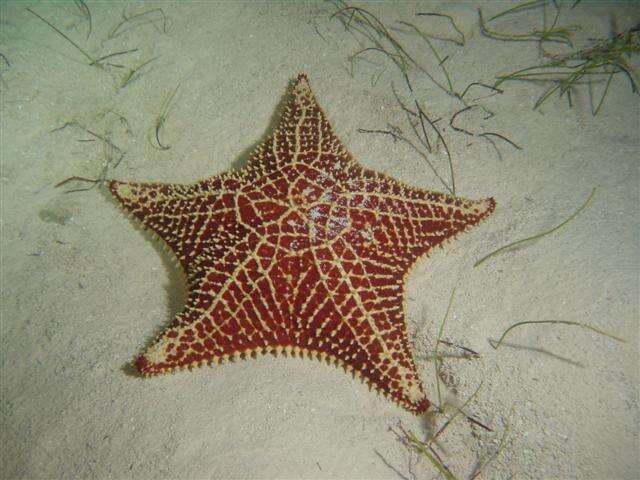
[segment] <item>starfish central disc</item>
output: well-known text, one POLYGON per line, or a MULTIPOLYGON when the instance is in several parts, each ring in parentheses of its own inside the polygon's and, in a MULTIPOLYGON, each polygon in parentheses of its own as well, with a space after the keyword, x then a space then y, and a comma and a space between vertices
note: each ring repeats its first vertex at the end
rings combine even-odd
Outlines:
POLYGON ((416 415, 427 410, 429 405, 411 353, 403 310, 404 277, 418 258, 488 216, 495 208, 493 199, 473 201, 413 188, 357 164, 338 140, 311 91, 306 75, 300 75, 293 84, 290 100, 274 133, 257 148, 246 167, 239 172, 222 174, 191 184, 168 184, 110 181, 107 186, 122 206, 167 243, 180 262, 189 282, 189 294, 185 308, 137 361, 137 368, 147 376, 206 363, 216 363, 237 356, 267 352, 304 354, 340 364, 416 415))

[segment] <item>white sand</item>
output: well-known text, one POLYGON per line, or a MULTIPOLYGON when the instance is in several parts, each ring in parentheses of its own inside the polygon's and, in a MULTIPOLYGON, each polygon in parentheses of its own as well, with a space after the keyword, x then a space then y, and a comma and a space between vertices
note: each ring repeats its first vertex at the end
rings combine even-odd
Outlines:
MULTIPOLYGON (((357 128, 376 129, 405 121, 391 93, 391 83, 405 96, 403 81, 388 62, 375 86, 370 79, 383 67, 358 63, 353 79, 347 72, 347 56, 362 48, 329 14, 329 4, 164 3, 126 4, 87 1, 93 15, 93 34, 86 42, 86 24, 72 3, 2 2, 1 47, 12 66, 2 65, 1 181, 2 193, 1 474, 12 478, 437 478, 435 467, 402 444, 390 430, 399 423, 424 438, 423 423, 339 370, 317 362, 268 357, 147 380, 130 375, 129 363, 180 309, 185 291, 180 277, 157 246, 97 190, 67 195, 52 186, 69 175, 98 176, 105 158, 102 144, 74 127, 50 134, 51 130, 75 119, 101 134, 112 129, 112 138, 127 154, 111 175, 124 180, 188 182, 238 166, 273 125, 289 81, 304 70, 337 133, 359 162, 417 186, 442 190, 442 184, 414 151, 383 136, 359 134, 357 128), (27 11, 29 5, 97 56, 136 47, 140 51, 113 61, 139 62, 158 56, 141 77, 118 93, 112 75, 88 66, 80 53, 27 11), (160 5, 173 22, 167 35, 145 24, 107 41, 123 10, 133 14, 160 5), (151 147, 147 137, 164 97, 180 82, 180 89, 161 136, 172 148, 163 152, 151 147), (109 109, 127 117, 134 135, 125 133, 109 109)), ((586 86, 575 91, 573 109, 554 96, 538 112, 531 109, 544 86, 513 82, 505 85, 505 93, 479 102, 497 115, 486 121, 479 114, 458 118, 466 128, 503 133, 524 148, 518 152, 498 140, 502 161, 488 142, 451 131, 447 119, 463 106, 417 75, 412 78, 428 112, 440 122, 455 161, 458 194, 472 198, 494 195, 500 207, 489 220, 417 265, 406 285, 406 316, 419 367, 432 399, 436 401, 430 353, 453 286, 458 291, 444 338, 480 352, 481 360, 445 359, 449 399, 461 404, 484 379, 483 388, 467 410, 495 431, 489 433, 460 420, 442 436, 443 458, 458 478, 467 478, 479 461, 494 452, 510 416, 511 434, 506 448, 484 471, 481 478, 638 478, 638 300, 639 294, 638 199, 639 106, 626 78, 616 75, 601 113, 592 117, 586 86), (474 261, 502 245, 558 224, 585 200, 593 187, 599 188, 594 203, 562 231, 473 268, 474 261), (497 352, 487 343, 512 323, 529 320, 569 320, 587 323, 627 338, 625 345, 569 326, 521 327, 497 352)), ((412 16, 418 10, 452 14, 468 39, 465 47, 435 42, 447 61, 457 92, 471 81, 493 82, 494 75, 540 62, 536 44, 493 41, 479 34, 476 7, 466 2, 455 6, 371 4, 369 8, 389 24, 400 18, 447 33, 446 23, 412 16)), ((585 3, 563 14, 560 22, 581 25, 577 39, 608 36, 612 16, 623 30, 640 18, 637 2, 594 5, 585 3)), ((542 18, 538 8, 494 27, 525 31, 542 18)), ((403 34, 402 39, 431 71, 438 72, 422 39, 403 34)), ((445 155, 430 156, 439 173, 449 179, 445 155)), ((507 6, 502 3, 483 7, 494 13, 507 6)), ((382 65, 382 56, 366 57, 382 65)))

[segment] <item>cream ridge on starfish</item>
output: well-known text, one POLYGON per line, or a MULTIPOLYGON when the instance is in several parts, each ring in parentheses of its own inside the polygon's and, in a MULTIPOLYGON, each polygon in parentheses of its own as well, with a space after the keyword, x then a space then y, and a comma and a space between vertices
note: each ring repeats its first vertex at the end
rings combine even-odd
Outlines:
POLYGON ((301 73, 293 83, 289 101, 275 131, 257 147, 246 166, 238 172, 224 173, 190 184, 139 183, 110 180, 106 185, 121 205, 167 244, 179 261, 188 281, 188 298, 184 309, 135 363, 142 374, 150 376, 198 365, 219 363, 233 357, 272 352, 314 357, 339 364, 412 413, 421 414, 430 406, 414 361, 407 334, 403 302, 405 277, 416 261, 434 248, 476 224, 494 211, 494 198, 473 201, 414 188, 357 164, 339 141, 313 95, 306 75, 301 73))

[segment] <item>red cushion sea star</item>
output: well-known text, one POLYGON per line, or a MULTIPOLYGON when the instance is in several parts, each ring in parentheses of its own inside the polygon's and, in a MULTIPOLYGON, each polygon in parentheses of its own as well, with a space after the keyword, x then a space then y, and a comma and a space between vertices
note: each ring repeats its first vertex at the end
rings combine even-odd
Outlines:
POLYGON ((221 174, 189 185, 108 181, 107 186, 123 207, 166 242, 179 260, 189 282, 189 295, 185 308, 137 361, 137 368, 147 376, 250 354, 282 351, 327 359, 343 366, 413 413, 420 414, 430 407, 416 369, 407 336, 403 307, 404 278, 419 257, 485 218, 495 209, 494 199, 472 201, 413 188, 357 164, 339 141, 311 91, 306 75, 300 75, 293 84, 291 98, 274 133, 255 150, 247 166, 238 172, 221 174))

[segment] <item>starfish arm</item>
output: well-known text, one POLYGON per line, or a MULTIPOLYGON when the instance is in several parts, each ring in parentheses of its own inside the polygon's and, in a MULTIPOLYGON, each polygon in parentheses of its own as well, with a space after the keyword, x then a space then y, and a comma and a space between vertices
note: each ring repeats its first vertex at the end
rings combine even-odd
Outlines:
POLYGON ((259 178, 272 172, 277 171, 287 165, 293 165, 297 163, 308 164, 321 162, 325 163, 337 156, 347 157, 347 151, 333 132, 332 128, 314 95, 305 74, 300 74, 292 84, 290 99, 285 107, 275 131, 254 150, 245 169, 246 174, 253 178, 259 178))
POLYGON ((243 229, 237 222, 235 204, 235 193, 242 184, 237 175, 227 175, 213 177, 194 184, 173 184, 122 182, 114 180, 107 182, 107 187, 125 211, 137 218, 143 225, 165 241, 180 262, 185 272, 188 272, 194 259, 199 257, 205 250, 213 245, 218 245, 222 248, 244 234, 243 229))
POLYGON ((417 258, 480 222, 495 210, 495 201, 492 197, 481 200, 470 200, 411 187, 379 173, 363 169, 362 175, 359 179, 351 181, 349 186, 341 194, 341 203, 345 205, 349 212, 352 234, 362 237, 362 242, 369 240, 383 248, 395 250, 399 254, 406 251, 407 262, 411 265, 417 258))
POLYGON ((306 293, 305 308, 299 312, 302 318, 309 318, 308 343, 315 350, 336 359, 382 393, 414 413, 422 413, 430 407, 409 348, 402 306, 402 293, 400 269, 387 266, 371 252, 367 252, 349 243, 346 238, 338 237, 331 242, 310 250, 316 268, 309 281, 313 288, 303 288, 306 293))
MULTIPOLYGON (((290 344, 290 332, 280 313, 281 309, 275 295, 275 286, 265 274, 258 255, 250 254, 240 258, 232 253, 227 253, 227 257, 196 269, 198 278, 193 280, 185 309, 174 320, 171 326, 167 328, 137 361, 138 369, 145 375, 153 375, 208 363, 218 363, 241 354, 261 352, 290 344)), ((260 243, 250 250, 261 252, 264 245, 260 243)), ((240 251, 248 250, 240 243, 235 250, 240 251)))

